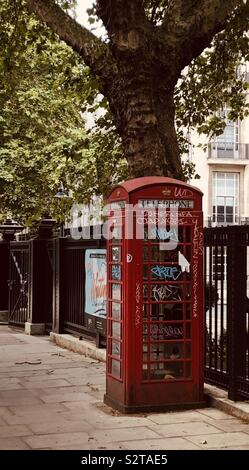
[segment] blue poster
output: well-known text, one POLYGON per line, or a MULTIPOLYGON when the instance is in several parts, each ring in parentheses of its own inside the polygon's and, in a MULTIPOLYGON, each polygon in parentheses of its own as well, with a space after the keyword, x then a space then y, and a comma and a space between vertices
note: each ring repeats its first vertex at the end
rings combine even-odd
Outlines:
POLYGON ((85 286, 85 313, 106 318, 107 287, 107 270, 106 253, 106 249, 87 249, 85 253, 85 271, 86 275, 85 286))

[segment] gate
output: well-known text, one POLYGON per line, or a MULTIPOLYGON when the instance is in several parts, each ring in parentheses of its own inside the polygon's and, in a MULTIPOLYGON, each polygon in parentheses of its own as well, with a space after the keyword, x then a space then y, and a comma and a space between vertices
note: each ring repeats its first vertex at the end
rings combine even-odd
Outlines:
POLYGON ((51 330, 52 326, 53 279, 53 244, 52 240, 37 238, 18 242, 14 241, 10 243, 10 247, 9 290, 9 316, 8 320, 9 324, 25 328, 25 321, 34 324, 39 323, 44 325, 47 330, 51 330))
POLYGON ((10 251, 9 282, 9 313, 8 320, 9 324, 21 327, 24 327, 28 317, 29 295, 30 264, 30 242, 24 241, 26 242, 10 242, 10 251))

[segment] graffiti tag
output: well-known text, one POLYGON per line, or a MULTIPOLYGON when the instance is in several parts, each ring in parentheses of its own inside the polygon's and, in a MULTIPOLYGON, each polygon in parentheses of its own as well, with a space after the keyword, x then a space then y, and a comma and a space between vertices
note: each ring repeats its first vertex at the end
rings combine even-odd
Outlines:
POLYGON ((152 289, 152 291, 155 301, 159 302, 161 301, 170 300, 168 299, 175 301, 182 300, 180 289, 182 289, 178 286, 172 285, 155 285, 152 289))
POLYGON ((176 266, 166 266, 156 265, 158 266, 154 266, 151 268, 151 272, 156 276, 161 279, 166 280, 170 279, 175 281, 176 280, 181 276, 182 272, 183 271, 179 270, 176 266))
POLYGON ((171 338, 175 337, 175 338, 184 336, 183 335, 183 327, 179 326, 166 326, 156 325, 152 325, 151 328, 151 335, 154 336, 162 335, 167 338, 171 338))

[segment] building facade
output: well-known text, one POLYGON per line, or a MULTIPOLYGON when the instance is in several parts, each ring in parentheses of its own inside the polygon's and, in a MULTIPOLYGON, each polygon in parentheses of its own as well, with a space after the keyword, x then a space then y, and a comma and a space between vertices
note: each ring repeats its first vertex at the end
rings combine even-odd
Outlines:
MULTIPOLYGON (((203 203, 205 226, 237 225, 249 223, 249 116, 242 121, 233 122, 227 120, 226 126, 223 134, 217 137, 210 142, 206 136, 201 136, 194 132, 191 134, 192 152, 191 159, 196 167, 196 172, 201 178, 190 181, 204 192, 203 203), (206 150, 198 146, 198 144, 204 144, 206 150)), ((228 111, 224 108, 225 117, 228 111)), ((249 94, 247 98, 249 100, 249 94)))

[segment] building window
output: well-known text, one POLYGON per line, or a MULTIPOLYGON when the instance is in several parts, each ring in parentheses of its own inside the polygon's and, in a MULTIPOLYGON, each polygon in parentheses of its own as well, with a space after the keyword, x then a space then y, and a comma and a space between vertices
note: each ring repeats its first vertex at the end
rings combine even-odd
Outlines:
POLYGON ((235 224, 239 224, 239 173, 233 173, 213 172, 213 223, 220 225, 235 224))
MULTIPOLYGON (((217 137, 217 147, 218 151, 222 150, 226 152, 231 152, 235 150, 238 150, 238 127, 235 122, 231 121, 228 121, 223 133, 217 137)), ((220 156, 219 154, 218 152, 218 156, 220 156)))
POLYGON ((229 109, 225 108, 217 114, 221 117, 226 118, 226 126, 222 134, 216 137, 215 141, 213 143, 213 153, 216 153, 216 158, 238 158, 239 142, 239 125, 238 120, 234 121, 230 121, 228 118, 229 109))

